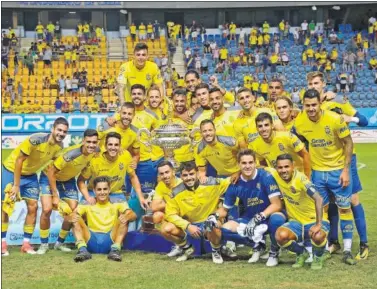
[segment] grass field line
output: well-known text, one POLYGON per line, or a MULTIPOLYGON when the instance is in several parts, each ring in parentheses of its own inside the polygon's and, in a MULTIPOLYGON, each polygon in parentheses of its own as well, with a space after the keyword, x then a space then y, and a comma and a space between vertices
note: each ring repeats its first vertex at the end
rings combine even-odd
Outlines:
POLYGON ((359 170, 360 170, 366 167, 366 164, 362 163, 358 163, 357 168, 359 170))

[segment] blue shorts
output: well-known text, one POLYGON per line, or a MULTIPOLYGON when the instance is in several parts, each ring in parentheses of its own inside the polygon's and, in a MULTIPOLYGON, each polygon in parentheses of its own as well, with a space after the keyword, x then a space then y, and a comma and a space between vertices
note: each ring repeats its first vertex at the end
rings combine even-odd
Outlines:
MULTIPOLYGON (((57 188, 58 190, 60 199, 64 200, 68 199, 69 200, 73 200, 78 201, 78 190, 76 186, 76 180, 77 179, 73 178, 65 182, 60 181, 56 181, 57 188)), ((50 188, 50 187, 47 176, 42 172, 40 176, 40 184, 42 195, 52 195, 50 188)))
POLYGON ((234 220, 232 220, 240 224, 242 223, 243 224, 248 224, 250 220, 251 219, 244 218, 240 217, 242 218, 238 218, 234 220))
MULTIPOLYGON (((143 161, 138 163, 137 168, 135 172, 139 179, 140 184, 143 192, 147 192, 154 189, 157 183, 157 171, 156 167, 151 160, 146 160, 148 161, 143 161)), ((127 173, 126 178, 126 192, 131 192, 132 185, 129 177, 127 173)))
MULTIPOLYGON (((38 179, 37 174, 32 174, 34 175, 24 176, 21 175, 20 182, 20 195, 22 199, 25 199, 38 200, 40 191, 38 179)), ((14 178, 14 173, 8 170, 3 166, 2 165, 1 188, 1 199, 4 200, 5 198, 5 192, 4 194, 5 189, 8 184, 12 184, 13 186, 14 178)))
MULTIPOLYGON (((329 204, 331 196, 331 194, 333 195, 335 200, 335 204, 340 208, 344 208, 345 209, 350 207, 351 203, 352 190, 353 186, 352 182, 352 178, 350 175, 350 183, 347 187, 343 188, 339 183, 339 178, 342 172, 342 168, 338 170, 330 171, 320 171, 312 170, 311 178, 313 183, 321 195, 323 199, 323 205, 325 206, 329 204)), ((349 173, 351 174, 352 169, 349 173)))
POLYGON ((353 154, 352 156, 351 167, 352 185, 352 194, 355 194, 362 191, 362 187, 358 173, 357 164, 357 159, 356 154, 353 154))
MULTIPOLYGON (((122 193, 110 193, 109 198, 110 196, 110 202, 113 203, 120 203, 127 202, 126 196, 122 193)), ((84 197, 82 196, 81 195, 80 204, 88 204, 84 197)), ((90 190, 88 190, 89 194, 91 197, 95 197, 95 195, 94 191, 90 190)))
MULTIPOLYGON (((316 224, 316 222, 305 225, 295 220, 291 220, 289 221, 282 225, 282 226, 287 228, 295 234, 297 238, 297 242, 302 242, 306 240, 310 240, 309 232, 310 228, 316 224)), ((322 229, 327 235, 328 233, 330 228, 330 224, 327 220, 323 220, 325 221, 322 221, 322 229)))
POLYGON ((108 254, 110 251, 113 244, 113 240, 111 238, 111 231, 107 233, 103 233, 95 232, 89 230, 90 232, 90 237, 88 241, 87 242, 87 248, 90 253, 101 254, 108 254))
MULTIPOLYGON (((201 222, 197 223, 191 223, 191 225, 195 225, 195 226, 199 227, 200 230, 203 237, 204 237, 205 228, 204 226, 204 222, 201 222)), ((192 237, 190 233, 189 234, 188 230, 185 230, 185 233, 188 235, 192 237)))

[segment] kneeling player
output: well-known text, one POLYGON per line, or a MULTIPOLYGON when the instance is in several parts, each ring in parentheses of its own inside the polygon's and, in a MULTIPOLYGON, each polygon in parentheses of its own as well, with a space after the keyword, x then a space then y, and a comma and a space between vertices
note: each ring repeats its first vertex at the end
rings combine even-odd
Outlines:
POLYGON ((316 188, 307 178, 304 174, 294 169, 292 156, 288 154, 284 154, 277 157, 276 166, 277 171, 272 172, 278 184, 283 195, 286 209, 289 221, 277 230, 276 235, 277 244, 297 254, 296 263, 291 267, 296 268, 300 268, 304 266, 306 260, 310 254, 306 252, 305 247, 297 244, 310 239, 313 246, 313 250, 314 258, 311 264, 311 269, 322 269, 323 261, 322 257, 327 240, 327 236, 329 228, 329 224, 326 213, 324 217, 323 202, 322 198, 316 188))
POLYGON ((209 177, 204 183, 200 183, 197 175, 198 169, 194 162, 187 162, 181 164, 181 173, 182 183, 172 189, 171 200, 168 201, 166 208, 165 218, 167 222, 162 225, 161 232, 166 239, 173 242, 182 249, 182 253, 177 259, 178 262, 185 261, 195 252, 192 246, 187 240, 187 233, 197 240, 203 236, 211 243, 212 251, 212 258, 215 263, 223 263, 221 253, 226 254, 227 252, 222 252, 221 247, 220 229, 216 228, 210 232, 205 230, 205 222, 208 217, 216 212, 220 196, 224 194, 230 183, 230 179, 221 179, 209 177))
POLYGON ((96 205, 83 205, 79 204, 75 211, 66 218, 71 223, 73 223, 73 233, 75 237, 77 246, 79 250, 74 259, 77 263, 91 259, 91 253, 100 253, 104 254, 108 253, 108 259, 116 261, 121 261, 121 256, 120 252, 123 241, 128 231, 128 224, 136 219, 135 213, 129 208, 127 203, 110 203, 109 195, 110 193, 110 180, 106 176, 101 176, 93 179, 93 185, 96 198, 96 205))
MULTIPOLYGON (((270 235, 271 241, 271 251, 266 265, 270 267, 278 265, 278 247, 275 240, 275 233, 278 227, 284 223, 286 219, 284 215, 280 212, 282 208, 281 195, 278 187, 272 175, 263 169, 256 169, 255 154, 251 149, 243 149, 238 154, 237 158, 241 173, 240 178, 235 185, 230 185, 225 195, 224 206, 217 211, 217 216, 221 219, 226 217, 229 211, 235 204, 237 197, 245 206, 245 210, 239 219, 229 221, 223 224, 219 237, 239 243, 251 245, 255 248, 252 256, 249 260, 249 263, 254 263, 258 261, 262 252, 265 248, 265 243, 263 240, 263 236, 267 231, 270 235)), ((207 222, 211 221, 210 217, 207 222)))

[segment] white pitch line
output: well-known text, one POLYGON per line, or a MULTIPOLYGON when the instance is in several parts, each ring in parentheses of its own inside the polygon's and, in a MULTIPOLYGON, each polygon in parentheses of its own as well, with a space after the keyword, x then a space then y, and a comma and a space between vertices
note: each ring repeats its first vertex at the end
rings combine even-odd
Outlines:
POLYGON ((366 164, 362 163, 358 163, 358 165, 357 169, 360 170, 366 167, 366 164))

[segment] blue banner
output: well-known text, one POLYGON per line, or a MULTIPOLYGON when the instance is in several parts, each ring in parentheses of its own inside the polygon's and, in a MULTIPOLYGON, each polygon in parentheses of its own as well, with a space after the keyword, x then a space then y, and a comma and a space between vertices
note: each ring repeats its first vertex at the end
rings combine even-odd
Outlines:
POLYGON ((10 134, 13 133, 25 133, 48 132, 50 131, 54 121, 58 117, 63 117, 67 119, 69 124, 69 132, 82 132, 89 128, 96 129, 109 114, 98 114, 80 113, 76 114, 72 113, 70 114, 2 114, 2 133, 10 134))
MULTIPOLYGON (((367 128, 369 129, 373 129, 377 128, 377 109, 375 108, 358 108, 357 111, 361 114, 365 116, 368 120, 368 124, 367 128)), ((356 124, 353 123, 349 126, 352 128, 361 128, 356 125, 356 124)))

